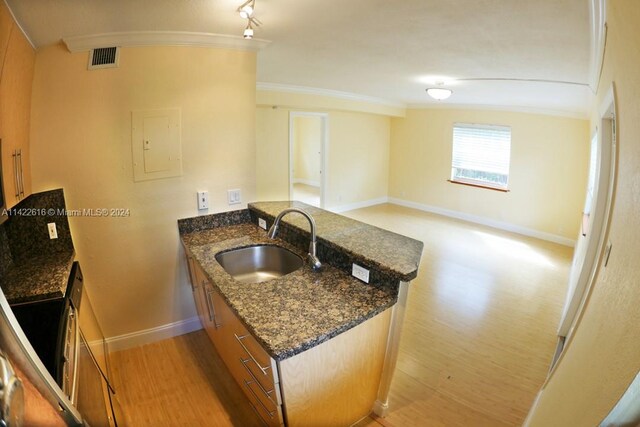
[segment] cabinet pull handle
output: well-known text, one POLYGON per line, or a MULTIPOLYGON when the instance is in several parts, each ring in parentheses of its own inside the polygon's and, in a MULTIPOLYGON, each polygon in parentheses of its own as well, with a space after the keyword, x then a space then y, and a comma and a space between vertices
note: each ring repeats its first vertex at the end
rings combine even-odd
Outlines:
POLYGON ((248 335, 238 336, 238 335, 234 333, 234 336, 239 343, 247 354, 266 377, 267 373, 266 371, 271 367, 264 367, 260 364, 249 350, 244 344, 242 341, 248 335))
POLYGON ((278 405, 278 403, 273 401, 271 395, 274 391, 274 389, 267 391, 257 379, 254 374, 249 368, 246 363, 251 359, 244 359, 240 358, 239 360, 254 382, 258 385, 260 389, 265 395, 274 405, 278 405))
POLYGON ((211 298, 211 294, 215 291, 212 289, 208 289, 204 292, 206 293, 206 298, 209 314, 209 319, 213 324, 215 329, 217 329, 223 326, 216 321, 216 316, 214 303, 211 298))
POLYGON ((24 181, 23 170, 22 153, 22 149, 18 150, 19 170, 19 188, 20 198, 22 199, 24 195, 24 181))
POLYGON ((18 199, 20 194, 19 190, 18 173, 18 165, 17 150, 14 150, 12 155, 13 159, 14 184, 15 193, 15 197, 18 199))
POLYGON ((271 419, 276 411, 270 411, 266 406, 260 399, 255 392, 250 386, 250 384, 254 381, 250 381, 244 380, 243 381, 245 385, 254 397, 255 399, 262 407, 271 419))

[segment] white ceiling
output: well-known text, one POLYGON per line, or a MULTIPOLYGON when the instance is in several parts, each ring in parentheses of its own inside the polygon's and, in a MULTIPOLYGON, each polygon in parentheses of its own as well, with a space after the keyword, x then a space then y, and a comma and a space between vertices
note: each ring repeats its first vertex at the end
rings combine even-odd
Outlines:
MULTIPOLYGON (((545 111, 571 115, 586 115, 592 98, 591 90, 585 85, 589 82, 590 45, 589 0, 299 0, 256 0, 256 15, 264 24, 256 30, 256 37, 273 42, 258 53, 258 82, 280 84, 346 92, 412 106, 436 104, 424 91, 438 79, 496 79, 500 80, 453 81, 450 87, 455 93, 440 105, 457 105, 506 107, 517 110, 545 111), (578 84, 549 83, 529 80, 548 80, 569 82, 578 84)), ((36 48, 52 44, 65 37, 124 31, 183 31, 241 35, 245 23, 235 11, 243 0, 6 0, 36 48)))

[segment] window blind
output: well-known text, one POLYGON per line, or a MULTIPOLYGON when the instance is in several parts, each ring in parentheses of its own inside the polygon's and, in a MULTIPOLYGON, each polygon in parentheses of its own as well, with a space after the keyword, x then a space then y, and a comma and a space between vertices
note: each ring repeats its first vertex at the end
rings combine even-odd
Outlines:
POLYGON ((511 128, 502 126, 491 126, 464 124, 454 124, 453 133, 453 147, 452 168, 470 170, 503 175, 509 175, 511 135, 511 128))

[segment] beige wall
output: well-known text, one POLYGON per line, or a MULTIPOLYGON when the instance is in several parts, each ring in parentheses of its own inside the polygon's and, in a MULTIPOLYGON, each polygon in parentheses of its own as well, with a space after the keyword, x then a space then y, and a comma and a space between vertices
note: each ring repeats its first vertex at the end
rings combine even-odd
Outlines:
POLYGON ((226 203, 226 189, 241 188, 243 202, 255 200, 255 53, 191 47, 122 48, 119 68, 87 71, 87 53, 72 54, 59 45, 38 50, 33 89, 31 141, 34 192, 63 186, 68 208, 127 208, 131 216, 124 218, 75 217, 70 220, 77 256, 82 265, 95 309, 108 337, 159 326, 191 317, 195 312, 178 238, 176 219, 197 215, 196 190, 209 190, 211 213, 231 209, 226 203), (181 177, 133 183, 131 139, 131 110, 181 107, 182 123, 181 129, 183 172, 181 177))
MULTIPOLYGON (((365 113, 342 111, 328 111, 328 122, 329 134, 326 155, 327 182, 325 208, 333 208, 380 198, 387 197, 389 173, 389 155, 390 117, 365 113)), ((257 160, 257 197, 261 200, 289 200, 288 168, 289 154, 289 108, 258 106, 257 111, 256 144, 257 160)))
MULTIPOLYGON (((608 28, 605 63, 598 91, 599 105, 612 82, 616 85, 618 130, 618 171, 612 220, 609 237, 613 245, 608 265, 601 273, 589 297, 585 310, 561 360, 541 395, 538 406, 531 414, 530 426, 596 426, 609 412, 634 378, 640 368, 640 266, 637 259, 640 252, 640 124, 640 76, 638 72, 640 65, 640 33, 637 26, 640 21, 640 3, 635 0, 613 0, 608 2, 607 24, 608 28)), ((593 123, 598 121, 597 111, 593 111, 593 123)))
POLYGON ((511 112, 446 109, 409 109, 405 118, 392 118, 389 193, 390 197, 511 224, 516 226, 573 240, 577 236, 580 217, 584 202, 589 151, 589 122, 584 120, 511 112), (507 193, 448 183, 451 173, 452 127, 455 122, 504 125, 512 127, 512 138, 509 189, 507 193))
POLYGON ((289 200, 289 110, 281 108, 259 107, 256 110, 256 185, 257 199, 265 201, 289 200))
POLYGON ((320 175, 321 162, 322 120, 320 117, 306 117, 301 116, 292 118, 294 122, 293 126, 294 138, 293 142, 294 170, 294 181, 298 180, 311 185, 320 185, 321 173, 320 175))

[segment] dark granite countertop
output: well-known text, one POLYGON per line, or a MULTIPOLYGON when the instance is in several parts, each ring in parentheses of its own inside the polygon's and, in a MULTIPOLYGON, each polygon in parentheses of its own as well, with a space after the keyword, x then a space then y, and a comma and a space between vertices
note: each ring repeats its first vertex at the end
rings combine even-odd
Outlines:
MULTIPOLYGON (((391 274, 399 280, 408 282, 416 277, 423 248, 423 242, 395 233, 340 215, 296 201, 285 201, 281 202, 258 202, 249 204, 248 208, 268 217, 270 224, 282 210, 291 207, 298 207, 303 209, 313 216, 316 222, 318 241, 329 247, 335 248, 344 253, 348 253, 355 259, 372 268, 391 274)), ((293 213, 283 217, 282 221, 308 233, 309 228, 308 221, 301 214, 293 213)))
POLYGON ((75 255, 72 251, 31 257, 23 262, 17 262, 11 265, 0 279, 0 286, 9 304, 32 302, 64 297, 66 290, 71 269, 75 255))
MULTIPOLYGON (((222 214, 215 217, 216 228, 206 229, 199 226, 191 228, 184 221, 180 224, 181 236, 184 246, 188 250, 229 305, 274 359, 283 360, 317 345, 359 324, 394 305, 397 299, 397 286, 374 286, 363 283, 325 262, 320 272, 313 272, 308 264, 296 271, 280 278, 256 284, 239 283, 225 272, 215 259, 217 253, 229 249, 259 244, 274 244, 285 247, 304 257, 304 253, 281 239, 269 240, 266 236, 266 232, 251 223, 232 224, 236 221, 248 221, 248 215, 222 214)), ((323 221, 318 220, 320 228, 323 221)))

